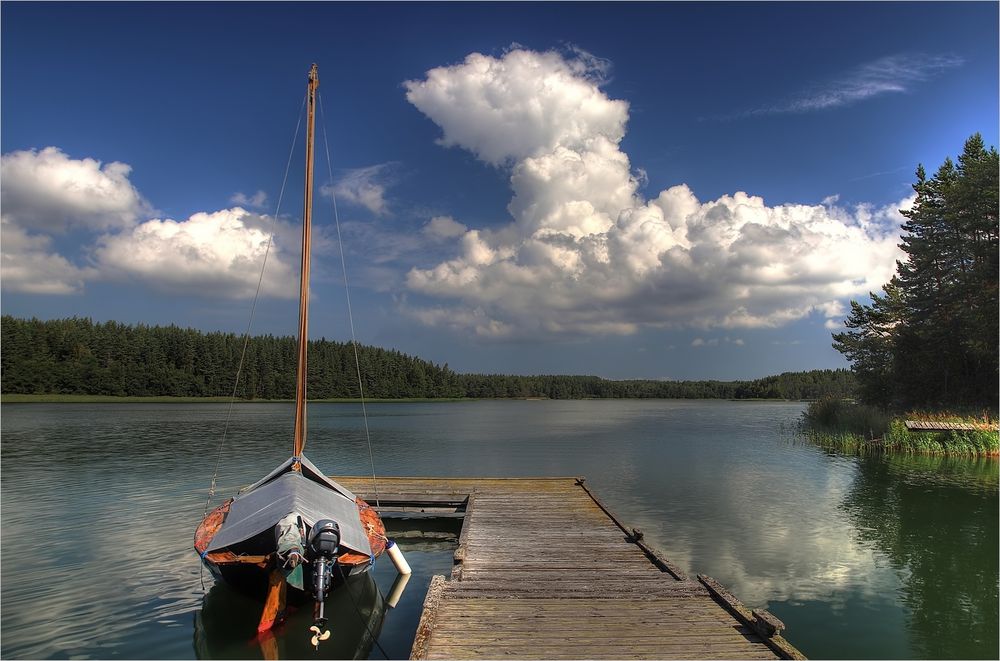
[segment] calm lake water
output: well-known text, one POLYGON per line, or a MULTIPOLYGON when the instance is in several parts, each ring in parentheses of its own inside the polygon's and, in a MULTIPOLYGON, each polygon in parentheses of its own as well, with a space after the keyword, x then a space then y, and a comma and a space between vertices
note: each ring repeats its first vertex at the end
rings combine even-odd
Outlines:
MULTIPOLYGON (((813 658, 998 658, 998 463, 994 460, 836 457, 795 439, 794 428, 803 404, 700 401, 505 401, 368 405, 377 470, 384 475, 496 476, 581 475, 627 524, 644 529, 647 540, 688 572, 711 574, 751 607, 766 607, 787 624, 787 638, 813 658)), ((0 424, 2 544, 0 657, 11 658, 258 658, 275 651, 283 657, 407 657, 430 576, 450 571, 457 530, 453 522, 392 521, 388 524, 415 571, 397 608, 387 610, 380 596, 388 592, 396 575, 388 560, 377 563, 373 582, 359 581, 330 597, 334 638, 315 655, 307 642, 308 613, 296 613, 273 641, 252 641, 259 606, 210 583, 190 545, 202 514, 228 406, 217 404, 4 404, 0 424)), ((228 495, 284 460, 289 455, 292 408, 289 404, 237 404, 220 473, 220 494, 228 495)), ((331 474, 370 473, 359 405, 311 404, 308 457, 331 474)))

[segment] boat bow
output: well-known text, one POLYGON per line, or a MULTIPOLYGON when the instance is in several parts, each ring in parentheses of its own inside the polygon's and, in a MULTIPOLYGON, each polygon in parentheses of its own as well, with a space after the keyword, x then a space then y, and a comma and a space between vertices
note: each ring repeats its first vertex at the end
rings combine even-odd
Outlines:
POLYGON ((374 554, 369 539, 362 524, 355 497, 352 493, 318 472, 316 468, 303 457, 289 459, 266 477, 234 498, 224 522, 206 548, 206 552, 217 551, 244 541, 273 528, 289 514, 298 514, 307 526, 311 527, 320 519, 335 519, 340 526, 341 546, 370 557, 374 554), (293 469, 296 460, 301 461, 301 472, 293 469))

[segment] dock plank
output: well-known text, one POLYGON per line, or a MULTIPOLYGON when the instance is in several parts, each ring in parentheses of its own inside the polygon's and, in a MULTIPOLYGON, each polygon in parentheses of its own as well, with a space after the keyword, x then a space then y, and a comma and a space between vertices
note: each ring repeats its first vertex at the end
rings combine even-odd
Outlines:
MULTIPOLYGON (((423 506, 447 506, 465 514, 451 577, 434 576, 426 597, 411 652, 412 659, 581 659, 673 659, 677 658, 742 659, 805 658, 780 635, 780 622, 766 611, 750 611, 708 576, 689 581, 669 560, 643 542, 641 532, 625 525, 589 488, 581 478, 441 478, 397 477, 378 479, 379 498, 384 510, 407 511, 423 506)), ((342 484, 373 504, 376 498, 370 477, 335 477, 342 484)))
POLYGON ((906 420, 904 423, 907 431, 930 432, 955 431, 996 431, 996 425, 991 425, 984 423, 966 423, 906 420))

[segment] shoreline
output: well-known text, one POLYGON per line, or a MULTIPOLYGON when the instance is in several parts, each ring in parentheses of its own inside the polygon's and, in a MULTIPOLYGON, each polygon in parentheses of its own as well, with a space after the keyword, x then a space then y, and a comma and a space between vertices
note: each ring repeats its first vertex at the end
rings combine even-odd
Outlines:
MULTIPOLYGON (((70 404, 93 403, 229 403, 233 399, 225 396, 130 396, 63 394, 0 394, 0 404, 25 403, 65 403, 70 404)), ((499 397, 493 398, 455 397, 425 398, 416 397, 412 398, 365 398, 364 403, 445 403, 487 401, 639 401, 647 400, 664 401, 720 401, 758 403, 806 403, 816 400, 804 399, 756 398, 735 399, 731 398, 661 398, 639 397, 628 398, 622 397, 551 398, 543 397, 499 397)), ((309 403, 362 403, 361 398, 320 398, 309 400, 309 403)), ((236 398, 236 403, 293 403, 294 399, 246 399, 236 398)))
MULTIPOLYGON (((94 403, 228 403, 232 401, 249 404, 294 403, 294 399, 248 399, 214 396, 127 396, 60 394, 0 394, 0 404, 25 403, 64 403, 71 404, 94 403)), ((473 398, 443 398, 365 398, 364 403, 416 403, 478 401, 473 398)), ((326 399, 311 399, 308 403, 362 403, 361 398, 328 398, 326 399)))
POLYGON ((1000 432, 996 424, 996 414, 973 415, 944 410, 929 412, 914 411, 889 413, 868 405, 838 400, 823 400, 810 405, 801 422, 801 434, 812 443, 827 450, 853 455, 892 454, 944 455, 974 457, 1000 457, 1000 432), (927 428, 909 428, 913 423, 927 423, 927 428), (949 423, 960 423, 965 429, 947 428, 949 423))

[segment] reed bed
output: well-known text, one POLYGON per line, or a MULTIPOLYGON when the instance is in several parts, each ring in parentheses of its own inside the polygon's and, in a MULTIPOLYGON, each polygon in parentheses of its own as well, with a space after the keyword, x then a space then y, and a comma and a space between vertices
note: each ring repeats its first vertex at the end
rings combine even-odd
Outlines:
POLYGON ((824 399, 812 403, 804 414, 800 425, 802 434, 810 441, 826 449, 852 454, 892 453, 976 456, 995 456, 1000 454, 1000 435, 997 430, 997 416, 992 412, 961 413, 945 411, 930 412, 912 411, 899 416, 894 416, 875 407, 846 400, 824 399), (904 420, 971 423, 984 429, 965 431, 911 431, 906 428, 904 420))

